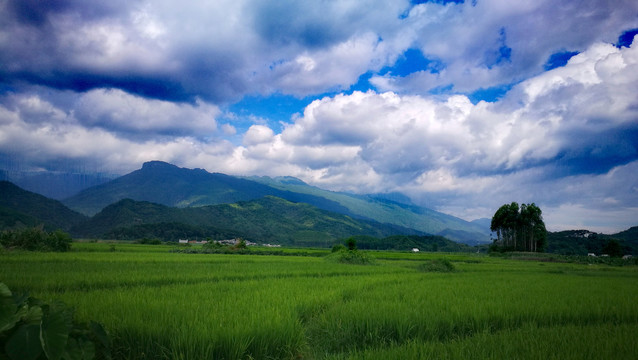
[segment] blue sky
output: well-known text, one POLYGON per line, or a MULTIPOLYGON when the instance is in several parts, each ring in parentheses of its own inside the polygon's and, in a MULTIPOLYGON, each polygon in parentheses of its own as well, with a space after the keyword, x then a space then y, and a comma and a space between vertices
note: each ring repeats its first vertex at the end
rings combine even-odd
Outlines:
POLYGON ((557 2, 546 0, 507 2, 496 0, 452 1, 228 1, 175 3, 171 1, 64 1, 8 0, 0 3, 0 161, 36 171, 62 171, 91 168, 120 175, 139 168, 144 161, 162 160, 181 166, 239 175, 293 176, 327 189, 360 193, 402 192, 419 204, 469 220, 491 216, 500 205, 511 202, 534 202, 542 208, 550 230, 581 228, 609 232, 638 225, 638 94, 638 3, 626 0, 607 2, 594 0, 557 2))

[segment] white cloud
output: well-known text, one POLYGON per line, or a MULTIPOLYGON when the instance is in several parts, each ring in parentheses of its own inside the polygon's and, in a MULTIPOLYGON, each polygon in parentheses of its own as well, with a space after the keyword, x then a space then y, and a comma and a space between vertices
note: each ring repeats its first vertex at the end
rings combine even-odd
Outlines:
POLYGON ((400 77, 389 74, 373 77, 372 82, 382 91, 424 94, 438 87, 453 86, 453 91, 466 92, 520 81, 541 73, 544 64, 552 53, 566 50, 573 51, 583 51, 596 42, 614 43, 621 31, 638 27, 635 15, 638 11, 638 3, 630 0, 607 2, 592 0, 581 2, 529 1, 506 2, 498 0, 482 0, 475 3, 469 1, 459 4, 449 3, 445 5, 428 2, 414 7, 410 12, 405 25, 412 30, 408 35, 427 58, 442 62, 446 68, 439 73, 417 72, 405 77, 400 77), (501 48, 510 55, 502 58, 501 48))
POLYGON ((244 136, 243 141, 244 145, 252 146, 272 141, 274 136, 274 132, 269 128, 265 126, 261 125, 252 125, 248 130, 244 136))
POLYGON ((117 131, 140 133, 145 135, 169 133, 175 135, 187 135, 204 137, 214 135, 217 129, 215 117, 221 113, 218 107, 199 101, 195 104, 182 104, 158 100, 147 99, 129 94, 117 89, 110 90, 99 89, 88 92, 80 96, 73 110, 76 118, 87 126, 98 126, 117 131))
POLYGON ((151 97, 184 101, 199 98, 219 103, 238 99, 247 94, 270 94, 276 92, 301 96, 347 89, 363 74, 390 66, 408 47, 420 48, 429 59, 440 61, 445 68, 441 73, 418 72, 404 78, 388 75, 371 79, 381 92, 424 94, 436 87, 453 85, 453 91, 469 92, 475 89, 519 81, 541 72, 543 64, 552 53, 563 50, 582 51, 597 41, 614 42, 622 30, 638 27, 635 16, 638 6, 632 0, 569 2, 556 3, 548 0, 505 2, 498 0, 441 4, 429 2, 411 7, 409 1, 348 1, 308 3, 294 1, 256 2, 228 1, 174 3, 169 1, 139 2, 120 2, 110 5, 87 5, 81 2, 39 9, 40 21, 20 19, 12 10, 20 5, 10 5, 4 15, 5 26, 0 30, 0 59, 5 66, 3 72, 6 78, 84 91, 90 88, 113 87, 151 97), (509 57, 501 62, 501 49, 512 49, 509 57))
POLYGON ((636 179, 629 174, 637 162, 623 163, 635 159, 638 151, 636 140, 631 135, 637 133, 638 101, 633 94, 637 94, 638 74, 634 67, 638 59, 636 47, 619 49, 605 44, 596 44, 566 65, 517 85, 503 101, 496 103, 481 102, 473 106, 465 96, 452 96, 443 100, 391 93, 359 92, 316 100, 305 109, 304 113, 278 135, 267 134, 271 142, 259 142, 259 149, 247 149, 241 153, 245 159, 260 159, 260 170, 275 176, 285 170, 309 182, 334 189, 360 192, 383 191, 404 191, 420 202, 468 219, 479 215, 490 216, 500 205, 513 201, 542 204, 551 216, 568 201, 575 207, 592 208, 588 213, 592 216, 613 205, 626 215, 623 224, 629 224, 636 213, 632 202, 638 201, 636 179), (275 166, 285 162, 287 167, 275 166))

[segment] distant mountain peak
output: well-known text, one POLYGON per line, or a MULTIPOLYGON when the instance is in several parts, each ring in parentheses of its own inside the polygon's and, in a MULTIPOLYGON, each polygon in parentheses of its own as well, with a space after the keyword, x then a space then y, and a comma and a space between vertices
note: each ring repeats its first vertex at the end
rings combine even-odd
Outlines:
POLYGON ((156 169, 180 169, 177 166, 166 162, 157 160, 152 160, 154 161, 150 161, 143 163, 142 168, 143 170, 156 169))
POLYGON ((295 177, 289 176, 281 176, 274 179, 280 182, 285 184, 298 185, 308 185, 303 181, 295 177))

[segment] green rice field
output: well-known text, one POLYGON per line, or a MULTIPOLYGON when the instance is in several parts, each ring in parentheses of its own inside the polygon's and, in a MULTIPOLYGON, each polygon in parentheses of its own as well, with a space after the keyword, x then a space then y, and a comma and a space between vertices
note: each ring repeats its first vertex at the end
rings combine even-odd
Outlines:
POLYGON ((638 267, 516 260, 473 254, 370 252, 377 259, 373 265, 340 264, 318 255, 329 250, 308 250, 310 256, 199 254, 175 253, 170 246, 96 243, 74 243, 71 251, 66 253, 0 252, 0 278, 13 292, 25 292, 44 301, 60 300, 74 308, 76 318, 82 321, 94 320, 102 323, 112 338, 114 359, 638 359, 638 267), (423 264, 444 259, 453 264, 454 272, 433 271, 423 264))

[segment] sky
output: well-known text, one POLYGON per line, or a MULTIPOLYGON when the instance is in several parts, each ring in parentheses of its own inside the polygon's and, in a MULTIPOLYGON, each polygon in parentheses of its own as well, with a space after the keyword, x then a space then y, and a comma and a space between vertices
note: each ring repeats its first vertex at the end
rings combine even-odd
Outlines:
POLYGON ((332 1, 259 0, 175 1, 0 0, 0 165, 14 164, 33 171, 86 171, 125 175, 151 159, 233 175, 292 176, 325 189, 358 193, 402 192, 417 204, 466 219, 490 218, 501 205, 514 202, 539 205, 549 230, 584 229, 612 234, 638 224, 638 37, 638 3, 634 0, 552 1, 548 0, 396 1, 354 0, 332 1))

